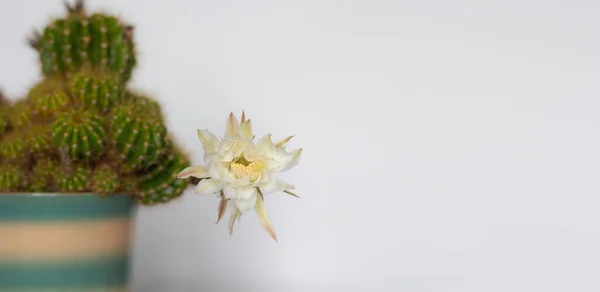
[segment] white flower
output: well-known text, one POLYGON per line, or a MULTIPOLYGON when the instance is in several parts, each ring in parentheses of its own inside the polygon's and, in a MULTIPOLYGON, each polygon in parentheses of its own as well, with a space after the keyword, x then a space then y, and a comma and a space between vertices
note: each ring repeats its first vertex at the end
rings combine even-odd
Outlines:
POLYGON ((273 144, 270 134, 265 135, 255 143, 251 120, 246 120, 244 112, 239 123, 234 113, 230 113, 226 125, 225 137, 220 139, 207 130, 198 130, 198 138, 203 143, 205 165, 187 167, 178 174, 179 178, 197 177, 201 179, 196 188, 196 194, 219 194, 221 200, 219 205, 217 223, 218 223, 229 205, 231 212, 229 227, 230 236, 233 232, 233 225, 241 216, 244 212, 255 209, 261 223, 273 239, 277 240, 274 230, 269 220, 264 207, 264 195, 282 191, 293 196, 298 197, 292 191, 294 186, 274 176, 273 173, 285 171, 297 165, 302 152, 302 148, 289 152, 285 151, 285 146, 293 136, 288 137, 273 144))

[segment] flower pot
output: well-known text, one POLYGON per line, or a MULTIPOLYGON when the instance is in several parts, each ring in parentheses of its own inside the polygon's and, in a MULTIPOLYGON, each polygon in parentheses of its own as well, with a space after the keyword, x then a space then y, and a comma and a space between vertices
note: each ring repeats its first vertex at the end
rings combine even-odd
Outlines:
POLYGON ((0 291, 50 291, 54 292, 119 291, 127 291, 129 275, 132 220, 135 209, 132 197, 125 195, 115 195, 104 197, 89 193, 84 194, 21 193, 17 194, 0 194, 0 291))

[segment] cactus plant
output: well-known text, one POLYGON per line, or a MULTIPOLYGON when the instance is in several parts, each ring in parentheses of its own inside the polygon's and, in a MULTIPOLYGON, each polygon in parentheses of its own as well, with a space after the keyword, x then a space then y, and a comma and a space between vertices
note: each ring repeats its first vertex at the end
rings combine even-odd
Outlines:
POLYGON ((55 91, 34 94, 30 94, 29 98, 31 103, 32 109, 40 119, 47 119, 55 117, 56 114, 67 108, 70 102, 68 95, 64 91, 60 90, 53 90, 55 91))
POLYGON ((92 192, 100 195, 127 194, 135 198, 138 203, 148 205, 166 202, 181 195, 191 181, 177 178, 177 173, 189 163, 189 158, 175 144, 168 134, 160 104, 150 95, 140 93, 131 89, 128 82, 136 62, 132 27, 114 16, 95 13, 88 14, 81 0, 74 5, 67 5, 68 15, 51 21, 41 34, 36 34, 29 42, 39 53, 40 67, 44 77, 30 88, 26 97, 11 101, 0 96, 0 192, 92 192))
POLYGON ((7 114, 7 109, 9 104, 10 104, 8 100, 6 98, 1 90, 0 91, 0 135, 4 134, 8 127, 7 114))
POLYGON ((46 125, 36 124, 31 126, 24 131, 24 136, 25 145, 26 149, 32 153, 39 154, 51 150, 51 133, 49 128, 46 125))
POLYGON ((57 172, 56 177, 57 182, 59 191, 64 192, 81 192, 86 190, 86 186, 89 178, 89 172, 88 168, 83 165, 75 165, 71 167, 65 167, 57 172))
POLYGON ((168 155, 163 158, 163 162, 153 167, 142 177, 141 190, 139 200, 145 204, 155 204, 170 200, 180 195, 189 182, 190 181, 177 178, 177 174, 189 164, 188 158, 180 151, 171 145, 169 145, 170 150, 168 155))
POLYGON ((34 180, 40 181, 44 183, 49 183, 57 172, 57 168, 59 163, 54 159, 50 157, 45 157, 36 160, 32 166, 31 175, 36 179, 34 180))
POLYGON ((15 129, 23 129, 31 124, 32 109, 26 100, 18 100, 17 102, 10 106, 3 109, 8 123, 8 127, 15 129))
POLYGON ((117 17, 96 13, 88 15, 81 0, 74 6, 67 6, 69 13, 65 18, 56 19, 46 27, 42 33, 35 33, 29 44, 39 52, 42 71, 46 76, 64 75, 69 76, 82 69, 99 69, 103 71, 120 73, 123 81, 127 81, 131 77, 131 72, 136 63, 134 44, 132 38, 132 27, 123 23, 117 17))
POLYGON ((6 119, 3 114, 0 113, 0 134, 2 134, 6 131, 8 124, 8 123, 6 119))
POLYGON ((0 167, 0 191, 4 192, 17 191, 23 180, 23 172, 18 166, 9 164, 2 164, 0 167))
POLYGON ((72 158, 86 158, 95 157, 101 153, 106 135, 103 119, 99 116, 90 111, 78 109, 74 109, 70 111, 60 114, 52 125, 52 134, 56 147, 67 147, 72 158))
POLYGON ((22 132, 14 131, 6 135, 0 142, 0 156, 3 160, 7 162, 11 162, 22 161, 25 157, 26 149, 26 145, 25 138, 22 132))
POLYGON ((40 192, 55 191, 57 168, 59 164, 54 158, 48 157, 43 157, 39 159, 36 159, 32 166, 31 171, 27 175, 27 180, 25 190, 31 192, 40 192))
POLYGON ((108 74, 101 74, 85 73, 81 72, 74 75, 70 83, 71 92, 75 98, 75 103, 84 108, 96 110, 100 113, 104 113, 109 110, 112 105, 117 101, 120 96, 121 90, 121 86, 114 75, 108 74))
POLYGON ((113 144, 120 157, 123 161, 123 167, 128 170, 143 169, 157 162, 166 149, 166 140, 167 130, 160 116, 156 114, 155 103, 149 99, 138 96, 133 96, 123 105, 115 110, 111 118, 111 135, 113 140, 113 144))
POLYGON ((116 191, 119 187, 119 177, 115 169, 107 165, 103 165, 95 169, 93 174, 91 178, 91 191, 101 194, 110 194, 116 191))

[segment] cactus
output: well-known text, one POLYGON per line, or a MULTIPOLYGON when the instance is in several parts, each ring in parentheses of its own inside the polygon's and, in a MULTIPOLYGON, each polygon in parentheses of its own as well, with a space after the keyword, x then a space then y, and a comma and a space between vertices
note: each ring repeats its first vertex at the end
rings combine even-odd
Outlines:
POLYGON ((34 165, 33 163, 31 174, 35 179, 46 183, 53 179, 55 174, 57 173, 57 169, 59 162, 50 157, 45 157, 35 161, 34 165))
POLYGON ((92 175, 91 180, 91 191, 101 194, 110 194, 115 192, 119 187, 119 177, 116 171, 112 168, 107 165, 102 165, 96 169, 92 175))
POLYGON ((36 33, 30 41, 30 45, 39 51, 42 72, 47 76, 63 75, 67 77, 82 69, 98 69, 102 71, 120 73, 123 82, 129 80, 132 70, 136 63, 134 44, 132 38, 132 27, 124 24, 114 16, 99 14, 87 15, 82 0, 75 7, 67 6, 69 13, 67 17, 54 20, 50 25, 45 28, 42 34, 36 33))
POLYGON ((166 145, 166 138, 167 130, 160 115, 155 114, 154 103, 147 99, 138 97, 129 101, 121 107, 115 109, 110 120, 111 125, 110 130, 114 146, 123 162, 123 166, 126 171, 146 168, 157 162, 164 150, 166 145))
POLYGON ((88 73, 78 73, 71 79, 71 91, 75 98, 75 102, 80 106, 87 109, 92 109, 96 110, 100 113, 104 113, 110 109, 116 102, 119 98, 121 93, 121 86, 113 75, 99 75, 88 73))
POLYGON ((40 67, 43 78, 31 87, 25 97, 11 102, 0 93, 0 192, 93 192, 100 195, 121 193, 131 195, 140 204, 153 204, 166 202, 181 195, 190 182, 175 177, 188 163, 188 157, 175 147, 168 134, 160 104, 147 95, 131 91, 127 85, 136 62, 132 27, 111 15, 94 13, 88 14, 81 0, 74 5, 67 5, 68 15, 51 21, 42 31, 30 39, 30 43, 39 53, 40 67))
POLYGON ((123 94, 123 100, 128 104, 132 105, 136 107, 140 110, 142 110, 149 116, 153 116, 157 119, 164 120, 160 104, 156 100, 145 94, 128 90, 123 94))
POLYGON ((56 182, 55 177, 57 173, 57 168, 59 163, 51 157, 43 157, 36 160, 32 166, 32 168, 28 176, 27 182, 26 191, 33 192, 45 192, 53 190, 56 182))
POLYGON ((0 156, 5 161, 13 163, 19 163, 26 159, 26 145, 25 138, 22 132, 11 132, 0 141, 0 156))
POLYGON ((166 154, 161 157, 160 162, 141 174, 140 189, 138 193, 138 200, 145 204, 153 204, 166 202, 181 195, 189 183, 189 180, 178 179, 177 175, 189 162, 189 158, 174 142, 171 137, 167 137, 167 143, 165 147, 166 154))
POLYGON ((106 132, 104 128, 104 122, 102 118, 92 112, 78 109, 74 109, 68 112, 60 114, 51 126, 53 140, 56 147, 65 147, 69 150, 69 154, 74 158, 87 158, 96 157, 102 152, 103 146, 103 141, 106 137, 106 132))
POLYGON ((7 113, 6 109, 8 108, 10 104, 9 100, 5 97, 4 93, 0 89, 0 135, 4 134, 6 131, 8 127, 7 113))
POLYGON ((39 181, 34 178, 30 178, 29 177, 28 182, 24 188, 25 192, 48 192, 49 190, 47 184, 43 182, 39 181))
POLYGON ((82 165, 73 165, 75 166, 64 167, 63 169, 59 170, 56 176, 58 186, 58 190, 62 192, 82 192, 86 190, 89 177, 89 172, 88 168, 82 165))
POLYGON ((14 192, 18 190, 22 182, 23 174, 22 170, 18 166, 14 165, 6 164, 2 164, 0 167, 0 192, 14 192))
POLYGON ((140 180, 137 174, 131 174, 130 175, 126 175, 122 176, 121 177, 118 190, 116 191, 123 193, 135 195, 139 193, 140 187, 140 180))
POLYGON ((50 129, 45 125, 41 125, 37 124, 32 126, 25 130, 24 138, 25 146, 31 153, 42 153, 50 150, 52 145, 51 140, 51 134, 50 129))
POLYGON ((8 125, 8 122, 4 115, 0 111, 0 135, 5 133, 7 129, 8 125))
POLYGON ((63 78, 58 76, 48 77, 43 78, 30 88, 26 97, 30 99, 36 97, 41 95, 52 94, 56 92, 62 92, 66 89, 63 78))
POLYGON ((52 92, 47 93, 43 93, 30 95, 30 99, 32 106, 32 110, 36 113, 39 118, 44 119, 50 119, 55 117, 57 113, 59 113, 67 108, 70 102, 69 98, 64 91, 57 90, 52 92))
POLYGON ((20 100, 11 106, 3 108, 3 114, 7 117, 8 127, 15 129, 21 129, 26 127, 30 125, 31 123, 32 110, 28 103, 24 100, 20 100))
POLYGON ((187 180, 177 178, 178 173, 189 164, 188 158, 174 147, 168 147, 171 148, 169 154, 164 157, 162 163, 151 168, 147 173, 142 176, 141 185, 141 189, 138 200, 145 204, 149 205, 166 202, 181 195, 189 183, 187 180))

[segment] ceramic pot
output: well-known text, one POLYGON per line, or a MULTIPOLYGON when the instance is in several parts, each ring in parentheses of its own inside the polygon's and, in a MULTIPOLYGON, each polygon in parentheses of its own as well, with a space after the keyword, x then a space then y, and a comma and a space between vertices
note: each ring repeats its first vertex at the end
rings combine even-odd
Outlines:
POLYGON ((126 195, 115 195, 103 197, 96 194, 17 193, 19 194, 0 194, 0 291, 72 292, 103 291, 127 291, 130 266, 130 252, 135 205, 131 197, 126 195))

